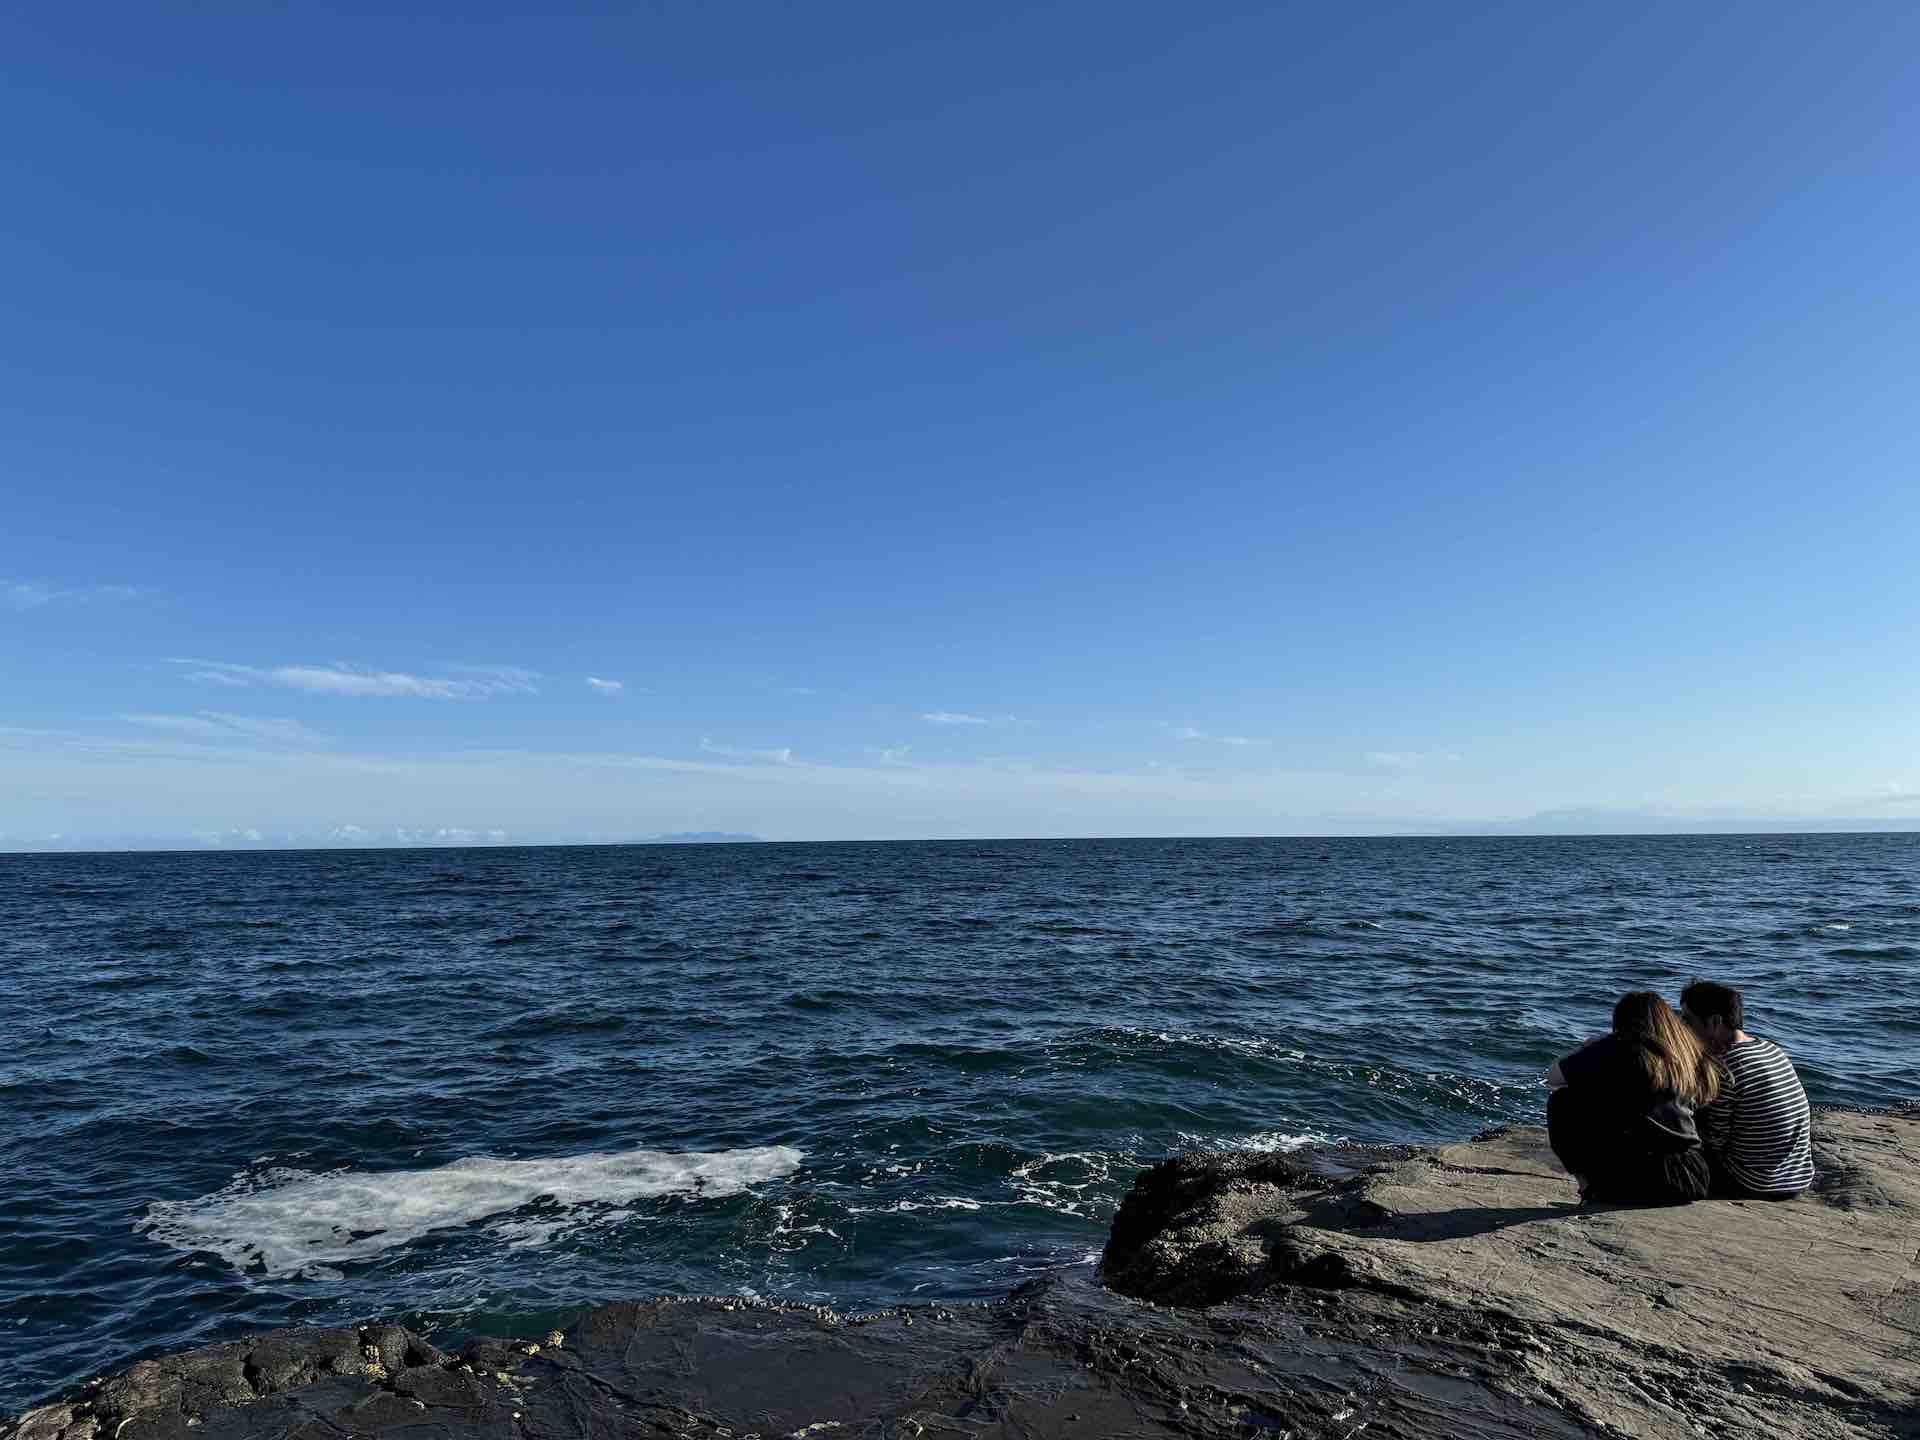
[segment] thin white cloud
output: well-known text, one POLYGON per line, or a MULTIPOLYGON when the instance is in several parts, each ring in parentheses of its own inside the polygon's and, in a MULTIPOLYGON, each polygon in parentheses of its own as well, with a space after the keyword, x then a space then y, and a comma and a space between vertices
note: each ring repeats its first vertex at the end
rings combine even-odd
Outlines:
POLYGON ((223 847, 234 844, 247 844, 258 845, 264 843, 264 834, 257 827, 236 827, 230 829, 217 831, 199 830, 192 832, 195 839, 211 847, 223 847))
POLYGON ((466 689, 462 682, 424 678, 400 672, 357 671, 334 667, 286 666, 271 672, 271 679, 290 687, 316 693, 355 696, 434 698, 460 698, 466 689))
POLYGON ((622 692, 625 687, 623 681, 592 676, 585 677, 587 685, 600 693, 612 695, 622 692))
POLYGON ((378 830, 351 823, 337 825, 325 834, 325 842, 332 845, 349 846, 399 845, 404 846, 470 846, 507 844, 511 834, 505 828, 457 826, 396 826, 389 830, 378 830))
POLYGON ((60 587, 44 581, 0 578, 0 607, 18 611, 34 610, 57 603, 70 601, 79 602, 98 599, 121 600, 136 598, 143 592, 136 587, 118 584, 102 584, 60 587))
POLYGON ((188 678, 235 687, 259 685, 333 696, 465 700, 480 699, 503 694, 537 693, 538 673, 512 666, 448 666, 458 678, 376 670, 340 662, 325 665, 299 664, 265 667, 186 658, 171 658, 170 663, 192 667, 188 678))
POLYGON ((454 673, 475 677, 478 682, 491 686, 495 692, 538 693, 538 681, 542 678, 539 672, 515 665, 491 664, 458 664, 441 667, 454 673))
POLYGON ((322 746, 330 743, 328 737, 292 719, 275 717, 255 717, 208 710, 193 714, 135 713, 121 716, 127 723, 215 742, 247 742, 286 746, 322 746))
POLYGON ((1895 807, 1907 807, 1920 805, 1920 788, 1900 782, 1888 782, 1879 793, 1864 797, 1857 803, 1864 808, 1895 807))
POLYGON ((922 721, 934 724, 950 726, 982 726, 992 724, 992 720, 986 717, 966 713, 945 711, 922 712, 919 717, 922 721))
POLYGON ((702 752, 738 760, 747 760, 765 764, 790 765, 794 763, 792 747, 768 749, 743 748, 718 744, 703 736, 699 747, 702 752))
POLYGON ((1190 726, 1168 727, 1174 739, 1189 742, 1209 742, 1238 747, 1250 746, 1261 742, 1250 737, 1209 733, 1190 726))
MULTIPOLYGON (((8 795, 6 849, 112 844, 115 836, 79 833, 90 815, 114 814, 124 840, 185 839, 192 833, 258 825, 273 843, 393 844, 402 829, 411 843, 458 843, 454 832, 510 829, 514 841, 615 840, 689 829, 749 832, 775 839, 859 839, 1036 835, 1390 833, 1459 827, 1463 820, 1529 815, 1545 803, 1529 790, 1499 787, 1465 765, 1394 777, 1375 770, 1369 785, 1347 770, 1135 768, 1085 769, 1005 761, 830 764, 796 758, 787 763, 745 763, 710 753, 681 756, 433 749, 395 754, 211 744, 183 735, 99 736, 0 727, 0 794, 8 795)), ((1705 790, 1666 798, 1672 815, 1710 818, 1700 804, 1752 816, 1761 799, 1705 790)), ((1811 801, 1782 812, 1781 824, 1862 813, 1811 801)), ((1582 821, 1573 810, 1518 828, 1628 828, 1582 821)), ((1855 777, 1833 794, 1859 795, 1882 787, 1885 775, 1855 777)), ((1909 823, 1900 812, 1878 811, 1889 826, 1909 823)))
POLYGON ((867 753, 873 754, 880 764, 898 766, 908 764, 912 747, 908 745, 881 747, 871 747, 867 753))
POLYGON ((1374 751, 1365 753, 1364 760, 1370 767, 1402 773, 1407 773, 1443 763, 1457 763, 1461 758, 1458 754, 1449 752, 1397 751, 1374 751))

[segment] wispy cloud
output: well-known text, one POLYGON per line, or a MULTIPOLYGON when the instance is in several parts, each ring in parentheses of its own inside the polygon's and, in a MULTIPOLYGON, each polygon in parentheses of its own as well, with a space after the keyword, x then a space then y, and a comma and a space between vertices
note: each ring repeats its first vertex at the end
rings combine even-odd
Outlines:
POLYGON ((1920 805, 1920 788, 1901 782, 1888 782, 1880 793, 1861 798, 1859 805, 1865 808, 1890 807, 1908 807, 1920 805))
POLYGON ((139 588, 120 584, 61 586, 38 580, 0 578, 0 607, 18 611, 33 610, 61 602, 80 602, 92 600, 124 600, 136 598, 143 593, 139 588))
POLYGON ((267 686, 332 696, 468 700, 507 694, 537 694, 538 673, 518 667, 470 665, 445 667, 452 676, 422 676, 406 672, 378 670, 342 662, 327 664, 293 664, 267 667, 176 657, 170 663, 190 667, 189 678, 231 687, 267 686))
POLYGON ((264 843, 264 833, 256 827, 236 827, 219 831, 197 830, 192 832, 194 838, 211 847, 220 848, 235 844, 258 845, 264 843))
POLYGON ((622 692, 625 687, 622 681, 592 676, 585 677, 587 685, 600 693, 612 695, 622 692))
POLYGON ((326 836, 328 843, 339 845, 465 846, 506 844, 510 838, 509 831, 499 828, 481 828, 457 826, 395 827, 391 830, 377 830, 350 823, 334 827, 326 836))
MULTIPOLYGON (((1477 766, 1437 767, 1408 778, 1373 769, 1360 784, 1356 751, 1345 770, 1181 765, 1195 747, 1168 744, 1165 766, 1089 768, 1043 762, 927 760, 896 764, 870 753, 851 764, 712 744, 685 756, 433 748, 382 754, 353 748, 214 743, 164 727, 99 735, 0 727, 0 795, 7 795, 5 849, 118 844, 110 835, 75 835, 89 815, 114 815, 126 841, 259 827, 272 843, 394 844, 461 843, 461 830, 485 841, 495 827, 509 828, 515 841, 634 838, 670 826, 809 839, 1150 834, 1347 834, 1456 829, 1478 817, 1523 816, 1540 809, 1530 794, 1492 790, 1477 766)), ((1911 810, 1843 808, 1808 800, 1764 825, 1733 821, 1732 829, 1816 827, 1839 814, 1851 829, 1920 827, 1911 810)), ((1494 825, 1494 833, 1648 829, 1646 820, 1573 810, 1494 825)), ((1737 803, 1705 793, 1681 799, 1661 824, 1707 823, 1712 816, 1688 805, 1737 803)), ((1892 803, 1913 792, 1912 780, 1893 772, 1902 785, 1882 789, 1883 775, 1860 777, 1845 794, 1877 790, 1892 803)))
POLYGON ((699 747, 702 752, 737 760, 746 760, 766 764, 789 765, 793 763, 793 752, 791 747, 768 749, 744 748, 718 744, 703 736, 699 747))
POLYGON ((59 593, 39 582, 9 580, 0 582, 0 596, 4 596, 8 608, 16 610, 36 609, 52 602, 59 593))
POLYGON ((1462 757, 1452 752, 1408 751, 1368 751, 1363 758, 1368 765, 1377 769, 1406 773, 1426 768, 1436 764, 1457 763, 1462 757))
POLYGON ((476 682, 492 686, 496 692, 538 693, 538 681, 542 678, 540 672, 514 665, 496 664, 455 664, 439 667, 456 674, 473 677, 476 682))
POLYGON ((1171 727, 1167 727, 1174 738, 1181 741, 1216 743, 1239 747, 1262 743, 1250 737, 1209 733, 1191 726, 1171 727))
POLYGON ((908 764, 912 747, 908 745, 896 745, 898 746, 872 747, 868 751, 883 765, 896 766, 908 764))
POLYGON ((122 715, 122 719, 131 724, 214 742, 244 742, 282 746, 310 747, 330 744, 329 738, 292 719, 271 717, 254 717, 207 710, 191 714, 137 713, 122 715))
POLYGON ((968 713, 945 711, 922 712, 919 717, 924 722, 948 726, 983 726, 995 723, 992 718, 968 713))
POLYGON ((455 826, 440 826, 429 829, 421 828, 411 830, 397 826, 393 832, 395 840, 402 844, 467 846, 472 845, 506 843, 510 836, 505 829, 479 829, 455 826))

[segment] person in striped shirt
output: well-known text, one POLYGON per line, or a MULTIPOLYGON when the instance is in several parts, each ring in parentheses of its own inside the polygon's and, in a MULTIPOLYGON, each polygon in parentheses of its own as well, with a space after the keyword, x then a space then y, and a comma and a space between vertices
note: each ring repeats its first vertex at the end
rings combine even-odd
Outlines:
POLYGON ((1680 1013, 1721 1063, 1727 1078, 1718 1100, 1698 1112, 1696 1121, 1714 1178, 1715 1193, 1742 1198, 1790 1199, 1809 1188, 1815 1175, 1810 1146, 1810 1113, 1806 1094, 1789 1057, 1778 1045, 1745 1032, 1744 1001, 1738 989, 1697 979, 1682 990, 1680 1013))

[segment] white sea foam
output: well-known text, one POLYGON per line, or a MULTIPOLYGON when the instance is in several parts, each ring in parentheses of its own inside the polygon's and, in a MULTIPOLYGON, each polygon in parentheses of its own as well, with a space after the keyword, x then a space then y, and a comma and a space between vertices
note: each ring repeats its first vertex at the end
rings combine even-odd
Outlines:
POLYGON ((588 1225, 606 1224, 631 1213, 619 1208, 635 1200, 673 1194, 725 1197, 797 1170, 803 1155, 792 1147, 776 1146, 707 1153, 634 1150, 531 1160, 468 1158, 434 1169, 379 1172, 340 1170, 323 1174, 282 1167, 243 1175, 218 1192, 191 1200, 153 1202, 135 1230, 180 1251, 215 1253, 237 1268, 273 1276, 325 1274, 331 1266, 364 1261, 432 1233, 494 1220, 487 1230, 513 1247, 538 1246, 588 1225), (542 1208, 532 1216, 509 1218, 537 1201, 542 1208))
POLYGON ((1276 1130, 1235 1137, 1209 1136, 1181 1132, 1178 1137, 1183 1143, 1204 1149, 1256 1153, 1286 1153, 1312 1145, 1330 1143, 1332 1136, 1315 1132, 1291 1133, 1276 1130))
POLYGON ((1064 1214, 1088 1217, 1101 1208, 1098 1198, 1101 1188, 1111 1181, 1117 1157, 1103 1152, 1066 1152, 1058 1154, 1049 1153, 1014 1168, 1008 1179, 1019 1201, 1064 1214))
POLYGON ((849 1214, 886 1214, 955 1209, 970 1211, 978 1211, 989 1205, 1007 1203, 975 1200, 967 1197, 951 1196, 937 1196, 922 1200, 902 1199, 882 1205, 869 1207, 849 1206, 849 1214))

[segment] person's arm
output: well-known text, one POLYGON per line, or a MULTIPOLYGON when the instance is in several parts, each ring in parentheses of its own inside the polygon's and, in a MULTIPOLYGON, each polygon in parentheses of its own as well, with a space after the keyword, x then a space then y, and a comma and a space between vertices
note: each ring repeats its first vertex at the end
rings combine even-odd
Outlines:
POLYGON ((1714 1103, 1697 1110, 1695 1118, 1696 1125, 1703 1147, 1711 1153, 1724 1154, 1731 1143, 1735 1082, 1730 1071, 1722 1066, 1722 1088, 1714 1103))
POLYGON ((1607 1036, 1603 1034, 1591 1038, 1578 1049, 1557 1061, 1550 1067, 1543 1078, 1545 1085, 1551 1089, 1566 1088, 1571 1082, 1566 1067, 1570 1064, 1575 1064, 1578 1070, 1577 1059, 1590 1047, 1607 1036))

